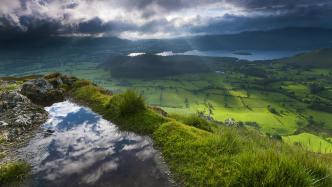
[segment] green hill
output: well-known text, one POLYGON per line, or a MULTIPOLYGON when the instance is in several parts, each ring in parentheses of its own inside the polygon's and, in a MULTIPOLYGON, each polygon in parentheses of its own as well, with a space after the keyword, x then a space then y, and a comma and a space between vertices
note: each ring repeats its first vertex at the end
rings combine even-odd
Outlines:
POLYGON ((328 48, 326 49, 322 49, 304 53, 302 54, 296 55, 296 56, 280 60, 276 60, 276 62, 279 62, 287 64, 292 66, 316 68, 328 68, 332 67, 332 48, 328 48))
POLYGON ((201 73, 214 71, 212 66, 214 63, 227 62, 234 62, 238 59, 232 58, 217 58, 211 57, 189 56, 185 55, 167 56, 161 56, 155 55, 147 54, 133 57, 127 56, 118 56, 112 57, 106 62, 101 65, 102 68, 110 69, 112 77, 117 78, 156 78, 176 75, 192 73, 201 73))

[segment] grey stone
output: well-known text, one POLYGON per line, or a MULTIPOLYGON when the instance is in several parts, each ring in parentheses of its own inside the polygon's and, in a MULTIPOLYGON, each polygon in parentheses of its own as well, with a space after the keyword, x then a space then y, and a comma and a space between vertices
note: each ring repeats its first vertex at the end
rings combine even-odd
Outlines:
POLYGON ((15 91, 8 91, 0 94, 1 103, 2 103, 0 111, 0 126, 3 132, 5 132, 8 141, 14 141, 21 136, 37 127, 46 121, 48 115, 46 111, 40 106, 34 104, 26 97, 15 91))
POLYGON ((40 105, 47 106, 52 104, 56 102, 59 102, 64 100, 64 92, 63 90, 58 88, 54 88, 54 86, 45 79, 41 78, 42 79, 38 79, 30 81, 29 81, 23 84, 21 89, 21 93, 26 96, 33 102, 40 105))

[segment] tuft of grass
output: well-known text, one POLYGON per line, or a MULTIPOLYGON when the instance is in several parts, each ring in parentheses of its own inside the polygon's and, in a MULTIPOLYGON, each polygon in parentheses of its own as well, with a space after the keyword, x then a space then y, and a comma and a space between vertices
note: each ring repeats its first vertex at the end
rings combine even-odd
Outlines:
POLYGON ((134 115, 140 112, 144 112, 146 109, 146 108, 143 97, 142 96, 137 94, 135 91, 131 90, 127 90, 127 91, 121 94, 116 95, 111 99, 109 103, 109 107, 118 112, 119 117, 124 117, 132 115, 134 115))
POLYGON ((11 183, 17 183, 23 180, 28 174, 30 170, 30 166, 27 163, 19 161, 17 162, 13 162, 0 165, 0 186, 5 185, 7 185, 11 183))
POLYGON ((332 183, 329 168, 323 165, 318 159, 301 151, 297 152, 293 151, 289 152, 273 150, 274 149, 269 149, 265 150, 261 150, 256 152, 245 152, 239 155, 235 158, 239 164, 238 167, 238 172, 235 178, 236 180, 232 181, 230 186, 246 185, 249 186, 330 186, 332 183))
POLYGON ((80 88, 86 86, 93 85, 91 81, 87 80, 79 80, 77 81, 76 81, 73 87, 74 88, 80 88))
POLYGON ((1 87, 0 85, 0 93, 7 91, 11 91, 16 90, 19 88, 22 83, 23 82, 16 82, 18 83, 13 83, 5 85, 1 85, 1 84, 0 82, 1 87))

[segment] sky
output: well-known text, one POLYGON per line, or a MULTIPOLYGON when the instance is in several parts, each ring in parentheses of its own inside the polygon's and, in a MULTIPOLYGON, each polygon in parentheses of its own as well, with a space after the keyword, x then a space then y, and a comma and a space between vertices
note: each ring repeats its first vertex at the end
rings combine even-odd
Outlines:
POLYGON ((177 37, 212 34, 237 33, 242 31, 259 30, 266 30, 287 27, 317 27, 332 28, 332 0, 0 0, 0 34, 4 35, 8 34, 13 35, 22 33, 41 36, 59 35, 64 36, 92 36, 96 37, 113 36, 131 40, 146 39, 173 38, 177 37))

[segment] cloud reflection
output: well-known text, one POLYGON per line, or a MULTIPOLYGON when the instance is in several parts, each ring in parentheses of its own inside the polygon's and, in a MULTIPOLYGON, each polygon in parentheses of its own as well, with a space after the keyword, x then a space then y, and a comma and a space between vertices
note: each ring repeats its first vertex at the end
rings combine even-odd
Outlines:
POLYGON ((43 126, 43 128, 51 128, 55 130, 54 134, 45 138, 42 131, 37 135, 22 152, 34 166, 34 172, 42 183, 46 181, 66 181, 64 184, 71 180, 83 184, 87 184, 91 185, 97 183, 105 175, 113 174, 117 176, 121 176, 123 171, 117 171, 119 168, 131 166, 137 167, 129 170, 132 172, 138 172, 134 175, 141 175, 143 169, 159 167, 154 162, 157 152, 153 147, 151 141, 148 137, 139 136, 133 133, 121 132, 115 125, 92 112, 90 109, 82 107, 68 101, 58 103, 46 108, 49 113, 49 119, 43 126))

